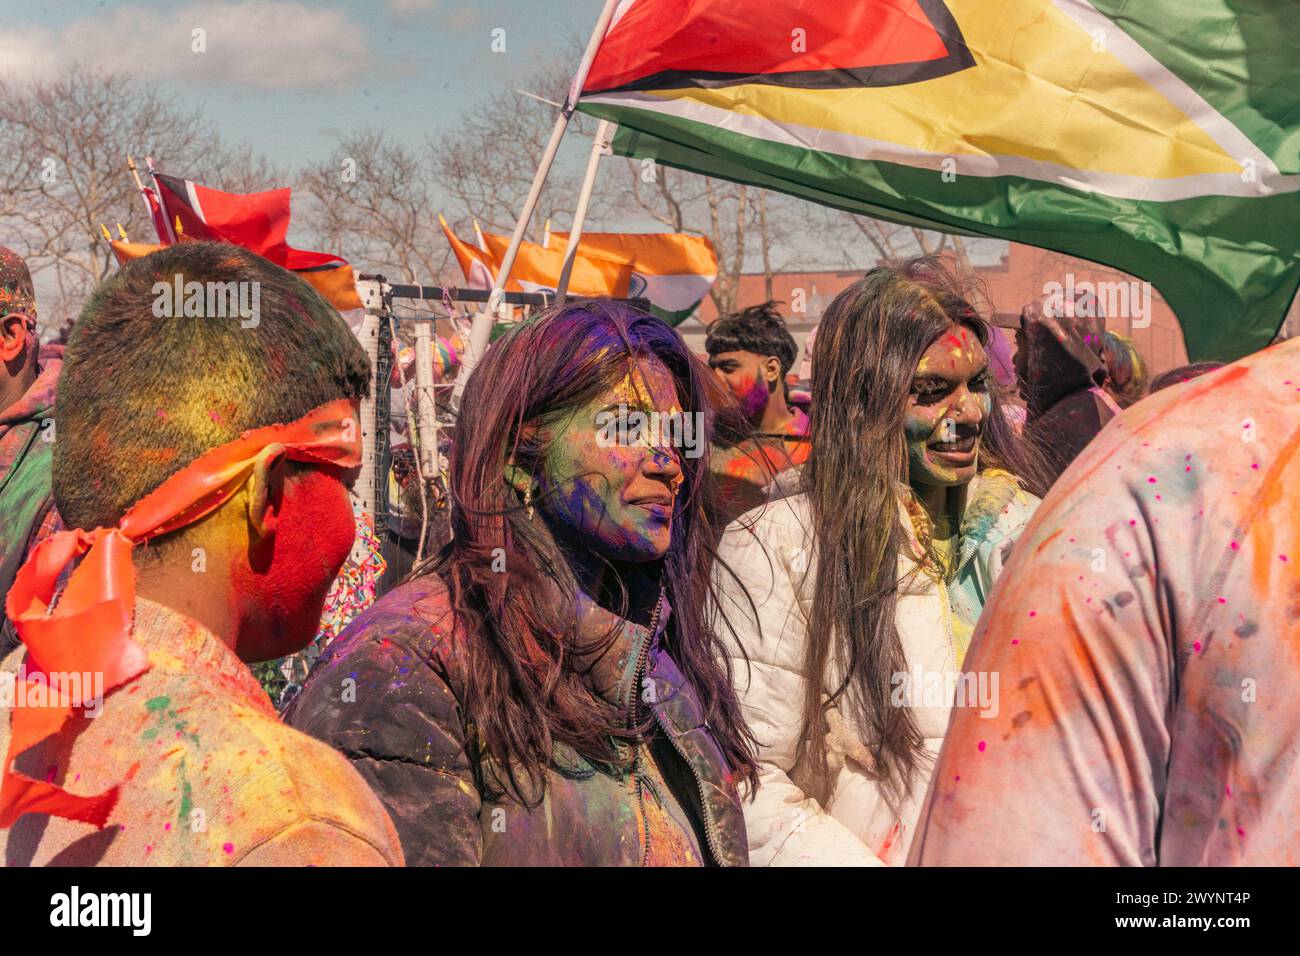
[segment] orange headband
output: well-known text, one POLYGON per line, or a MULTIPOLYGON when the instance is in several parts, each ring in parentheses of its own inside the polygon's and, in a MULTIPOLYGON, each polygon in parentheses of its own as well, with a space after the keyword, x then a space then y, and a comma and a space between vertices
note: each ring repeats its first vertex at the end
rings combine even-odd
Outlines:
MULTIPOLYGON (((362 458, 358 408, 354 400, 340 399, 319 407, 293 423, 254 429, 198 458, 129 508, 116 527, 58 532, 37 546, 17 574, 6 601, 7 612, 27 650, 27 672, 103 673, 104 696, 150 669, 146 651, 131 638, 135 600, 135 572, 131 554, 134 545, 187 526, 218 509, 244 485, 258 461, 282 456, 298 461, 356 467, 362 458), (65 567, 84 553, 86 557, 72 573, 56 607, 50 611, 56 586, 65 567)), ((93 797, 76 796, 49 782, 35 780, 12 770, 14 758, 61 730, 69 718, 86 706, 86 687, 69 694, 64 681, 64 698, 48 707, 13 707, 11 737, 0 786, 0 830, 10 827, 22 814, 35 811, 103 827, 117 800, 121 785, 93 797)), ((44 681, 52 692, 55 682, 44 681)))

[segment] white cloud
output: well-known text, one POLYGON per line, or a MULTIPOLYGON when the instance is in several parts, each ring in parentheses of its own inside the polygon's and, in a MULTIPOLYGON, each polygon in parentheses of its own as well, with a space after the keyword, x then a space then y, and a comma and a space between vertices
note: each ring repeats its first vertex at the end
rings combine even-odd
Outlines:
POLYGON ((391 15, 400 20, 411 20, 437 10, 443 11, 437 21, 442 29, 453 32, 461 32, 478 24, 481 19, 482 7, 470 3, 459 3, 446 8, 441 0, 386 0, 386 7, 391 15))
POLYGON ((113 12, 81 18, 58 31, 36 26, 10 25, 0 36, 0 72, 35 79, 51 79, 78 65, 153 80, 188 80, 205 85, 233 85, 267 89, 312 89, 333 87, 364 74, 371 61, 364 31, 342 11, 317 9, 293 0, 246 0, 232 3, 197 3, 172 11, 129 5, 117 7, 113 12), (204 52, 196 52, 201 37, 204 52))
POLYGON ((448 13, 444 20, 444 25, 446 29, 457 32, 467 30, 479 24, 482 18, 480 9, 467 4, 463 4, 448 13))
POLYGON ((427 12, 439 6, 439 0, 387 0, 386 5, 390 13, 399 18, 411 18, 427 12))

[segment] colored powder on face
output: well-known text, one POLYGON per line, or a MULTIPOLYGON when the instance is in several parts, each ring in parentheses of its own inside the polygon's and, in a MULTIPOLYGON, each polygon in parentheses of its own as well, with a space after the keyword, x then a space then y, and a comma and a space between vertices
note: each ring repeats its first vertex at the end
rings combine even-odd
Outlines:
POLYGON ((744 415, 752 421, 758 420, 766 409, 770 393, 760 374, 758 374, 753 382, 744 392, 737 395, 738 396, 744 415))
POLYGON ((224 852, 228 854, 232 854, 234 849, 233 843, 228 842, 224 843, 222 848, 224 852))
POLYGON ((986 742, 982 740, 978 744, 978 751, 982 753, 986 748, 986 742))

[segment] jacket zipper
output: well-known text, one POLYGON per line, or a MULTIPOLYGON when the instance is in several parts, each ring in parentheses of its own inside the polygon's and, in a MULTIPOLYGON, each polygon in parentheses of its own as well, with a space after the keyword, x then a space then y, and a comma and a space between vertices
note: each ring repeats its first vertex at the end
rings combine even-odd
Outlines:
POLYGON ((696 783, 701 803, 701 809, 708 848, 718 866, 722 866, 722 858, 719 852, 715 824, 710 814, 706 795, 702 781, 690 760, 672 735, 656 707, 652 705, 651 709, 657 723, 690 772, 696 783))
MULTIPOLYGON (((633 742, 633 778, 635 785, 642 829, 644 837, 643 845, 642 866, 648 866, 651 842, 651 835, 648 818, 646 813, 643 786, 640 770, 642 757, 640 744, 633 742)), ((629 710, 631 727, 635 728, 638 722, 638 704, 649 648, 654 636, 652 632, 648 632, 639 651, 633 680, 629 710)), ((655 616, 657 621, 658 606, 656 606, 655 616)))
MULTIPOLYGON (((689 771, 697 787, 708 849, 717 865, 721 865, 722 857, 718 850, 718 841, 715 822, 710 813, 702 780, 689 759, 668 728, 656 704, 651 704, 650 709, 658 728, 662 731, 689 771)), ((630 706, 631 724, 635 727, 637 722, 638 704, 650 645, 655 635, 652 627, 639 652, 630 706)), ((645 814, 641 780, 636 776, 637 791, 645 835, 645 854, 643 858, 643 867, 648 862, 650 843, 650 832, 645 814)), ((639 746, 637 746, 634 773, 640 765, 641 751, 639 746)))

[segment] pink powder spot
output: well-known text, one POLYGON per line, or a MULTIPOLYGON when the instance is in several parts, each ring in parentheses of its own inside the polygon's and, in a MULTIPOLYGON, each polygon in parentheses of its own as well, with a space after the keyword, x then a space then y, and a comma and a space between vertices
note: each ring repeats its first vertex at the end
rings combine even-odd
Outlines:
POLYGON ((1255 463, 1251 466, 1252 470, 1258 470, 1259 468, 1259 463, 1255 463))
POLYGON ((1132 519, 1128 522, 1131 527, 1136 525, 1136 519, 1132 519))
POLYGON ((1237 833, 1240 837, 1244 838, 1246 834, 1244 829, 1240 827, 1237 828, 1237 833))
POLYGON ((153 850, 153 846, 150 844, 151 845, 146 845, 145 849, 146 855, 150 854, 153 850))
POLYGON ((1195 652, 1200 653, 1202 646, 1200 641, 1195 641, 1193 646, 1195 652))
POLYGON ((165 824, 164 829, 166 831, 170 831, 172 826, 170 822, 165 824))
POLYGON ((220 415, 215 411, 209 411, 208 416, 212 422, 219 424, 222 423, 222 419, 220 415))
POLYGON ((1031 610, 1028 615, 1031 619, 1032 618, 1036 617, 1036 611, 1031 610))
POLYGON ((1158 494, 1156 495, 1155 496, 1155 500, 1160 501, 1162 500, 1162 496, 1158 494))
POLYGON ((1225 787, 1225 792, 1228 797, 1233 797, 1231 785, 1230 784, 1225 787))
POLYGON ((1019 639, 1014 637, 1010 643, 1014 646, 1019 644, 1019 639))
POLYGON ((1239 549, 1239 543, 1233 540, 1230 544, 1231 549, 1235 551, 1239 549))
POLYGON ((1191 459, 1192 455, 1190 453, 1185 456, 1185 461, 1189 461, 1191 459))
POLYGON ((986 742, 981 740, 978 744, 978 752, 984 752, 986 748, 986 742))
POLYGON ((1244 424, 1243 422, 1243 429, 1248 429, 1251 427, 1249 422, 1245 422, 1244 424))
POLYGON ((1149 476, 1147 480, 1149 484, 1153 484, 1157 483, 1157 479, 1153 476, 1149 476))
POLYGON ((960 775, 956 775, 954 779, 957 781, 961 780, 960 779, 960 775))
POLYGON ((1191 466, 1189 465, 1190 466, 1186 466, 1185 471, 1186 472, 1190 472, 1191 470, 1191 466))
POLYGON ((1279 556, 1279 560, 1283 562, 1287 562, 1288 558, 1286 554, 1282 554, 1280 555, 1279 556))
POLYGON ((234 849, 233 843, 228 842, 224 843, 222 848, 224 852, 228 854, 232 854, 234 849))
POLYGON ((1224 597, 1220 597, 1217 599, 1219 604, 1226 604, 1226 598, 1224 597))

